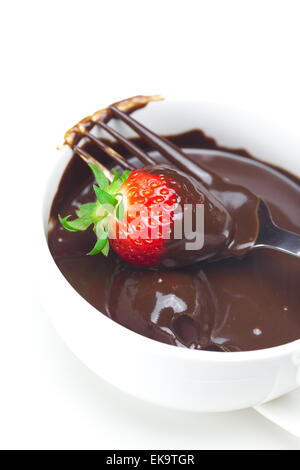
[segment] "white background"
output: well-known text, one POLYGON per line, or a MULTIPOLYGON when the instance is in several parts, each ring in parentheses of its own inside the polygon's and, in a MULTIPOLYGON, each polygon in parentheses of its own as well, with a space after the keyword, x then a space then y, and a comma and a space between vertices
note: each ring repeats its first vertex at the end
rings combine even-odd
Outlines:
POLYGON ((174 412, 140 402, 118 391, 95 376, 74 358, 57 336, 40 306, 36 286, 35 246, 37 242, 35 228, 43 181, 65 130, 82 117, 111 102, 131 95, 160 93, 168 98, 185 96, 210 101, 235 102, 279 119, 282 125, 299 127, 300 83, 299 53, 300 39, 299 16, 300 3, 296 0, 268 1, 203 1, 199 0, 103 1, 9 1, 0 5, 0 42, 1 52, 0 73, 1 185, 1 228, 0 381, 0 448, 78 448, 121 449, 144 448, 230 449, 251 448, 300 449, 300 441, 268 421, 253 410, 211 415, 174 412))

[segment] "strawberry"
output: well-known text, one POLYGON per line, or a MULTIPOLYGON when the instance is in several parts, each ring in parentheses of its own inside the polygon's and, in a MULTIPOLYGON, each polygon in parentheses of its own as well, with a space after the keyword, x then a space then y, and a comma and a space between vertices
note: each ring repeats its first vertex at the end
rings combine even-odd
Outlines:
POLYGON ((134 170, 124 183, 120 189, 126 202, 127 212, 126 222, 117 220, 115 237, 111 238, 110 242, 113 249, 126 261, 133 264, 141 266, 152 266, 158 264, 164 250, 164 238, 170 234, 174 216, 174 209, 179 200, 179 196, 174 188, 170 188, 170 183, 163 173, 157 174, 152 174, 149 169, 134 170))
POLYGON ((90 254, 102 253, 107 256, 110 245, 119 256, 127 262, 137 266, 150 267, 161 265, 173 267, 189 264, 213 257, 223 249, 228 243, 232 228, 232 221, 230 215, 221 203, 212 196, 200 182, 178 170, 162 165, 142 168, 131 172, 127 171, 120 177, 114 169, 114 179, 110 185, 102 171, 92 163, 88 164, 93 172, 97 183, 94 187, 97 201, 81 205, 77 211, 78 218, 70 221, 69 216, 59 219, 64 228, 72 231, 85 230, 93 223, 97 241, 90 254), (205 222, 206 231, 204 239, 204 245, 193 250, 186 250, 186 242, 191 239, 194 232, 192 227, 180 237, 176 236, 175 221, 182 224, 186 215, 186 205, 189 205, 194 220, 196 216, 197 208, 200 204, 204 206, 205 222))

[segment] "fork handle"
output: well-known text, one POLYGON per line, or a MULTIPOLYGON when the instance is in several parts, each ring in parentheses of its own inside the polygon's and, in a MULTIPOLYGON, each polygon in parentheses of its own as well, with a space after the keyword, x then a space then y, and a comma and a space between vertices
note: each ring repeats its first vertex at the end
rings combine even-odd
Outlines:
POLYGON ((263 237, 259 237, 255 243, 255 247, 266 246, 272 247, 274 249, 292 254, 300 257, 300 235, 286 230, 281 229, 275 226, 268 226, 264 231, 263 237))

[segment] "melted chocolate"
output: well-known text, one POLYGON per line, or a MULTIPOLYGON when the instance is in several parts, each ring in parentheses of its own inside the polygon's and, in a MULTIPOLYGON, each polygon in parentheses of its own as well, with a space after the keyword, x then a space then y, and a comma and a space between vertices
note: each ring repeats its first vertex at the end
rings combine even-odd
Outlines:
MULTIPOLYGON (((243 259, 225 259, 211 263, 194 265, 173 271, 163 269, 154 272, 135 268, 127 264, 111 251, 107 259, 101 255, 93 257, 85 256, 94 242, 93 231, 73 233, 65 231, 57 222, 57 213, 74 215, 79 204, 93 200, 92 181, 89 168, 76 155, 69 164, 60 183, 51 211, 53 226, 49 235, 49 248, 59 268, 70 283, 84 298, 100 311, 124 326, 147 337, 170 344, 191 348, 222 351, 234 351, 260 349, 286 343, 300 338, 300 261, 291 256, 268 249, 263 249, 248 253, 243 259)), ((220 191, 217 182, 224 178, 234 185, 239 185, 242 194, 256 194, 268 203, 275 223, 283 228, 300 234, 300 184, 297 178, 283 171, 254 159, 245 151, 225 149, 217 146, 213 139, 207 137, 199 130, 171 137, 174 143, 184 149, 199 170, 200 177, 206 172, 211 176, 211 168, 217 176, 215 181, 202 180, 211 193, 225 205, 229 212, 246 209, 244 197, 234 198, 230 192, 220 191)), ((102 152, 91 143, 86 145, 87 149, 107 166, 111 166, 110 162, 102 152)), ((254 226, 250 220, 250 226, 240 224, 241 238, 249 236, 249 228, 254 226)), ((150 155, 159 163, 165 163, 163 156, 154 151, 150 155)), ((137 139, 138 145, 148 150, 147 145, 137 139)), ((137 167, 141 165, 134 159, 130 159, 137 167)), ((257 198, 250 198, 254 205, 257 198)))

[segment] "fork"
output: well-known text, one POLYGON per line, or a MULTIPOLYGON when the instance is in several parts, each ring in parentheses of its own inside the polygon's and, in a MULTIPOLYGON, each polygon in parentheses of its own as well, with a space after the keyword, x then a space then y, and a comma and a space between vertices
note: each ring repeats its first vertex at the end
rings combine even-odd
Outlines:
POLYGON ((300 257, 300 235, 280 228, 274 222, 267 204, 261 199, 258 208, 259 230, 257 238, 252 249, 257 248, 270 248, 300 257))
MULTIPOLYGON (((156 164, 155 160, 146 152, 139 147, 132 141, 126 138, 106 123, 112 118, 117 118, 126 124, 149 144, 163 155, 167 161, 187 174, 201 180, 204 184, 211 181, 211 174, 204 169, 195 164, 193 160, 178 147, 166 138, 155 133, 130 116, 129 113, 144 106, 150 102, 162 99, 159 95, 139 96, 118 102, 102 110, 83 120, 67 132, 65 136, 65 143, 87 163, 95 163, 104 173, 111 182, 114 176, 112 172, 79 145, 81 138, 86 138, 107 154, 110 158, 125 170, 131 171, 137 168, 119 153, 91 132, 94 126, 98 126, 112 136, 144 164, 151 166, 156 164)), ((300 235, 280 228, 274 222, 267 204, 261 198, 257 212, 259 224, 258 234, 255 242, 250 249, 261 248, 270 248, 300 257, 300 235)))

